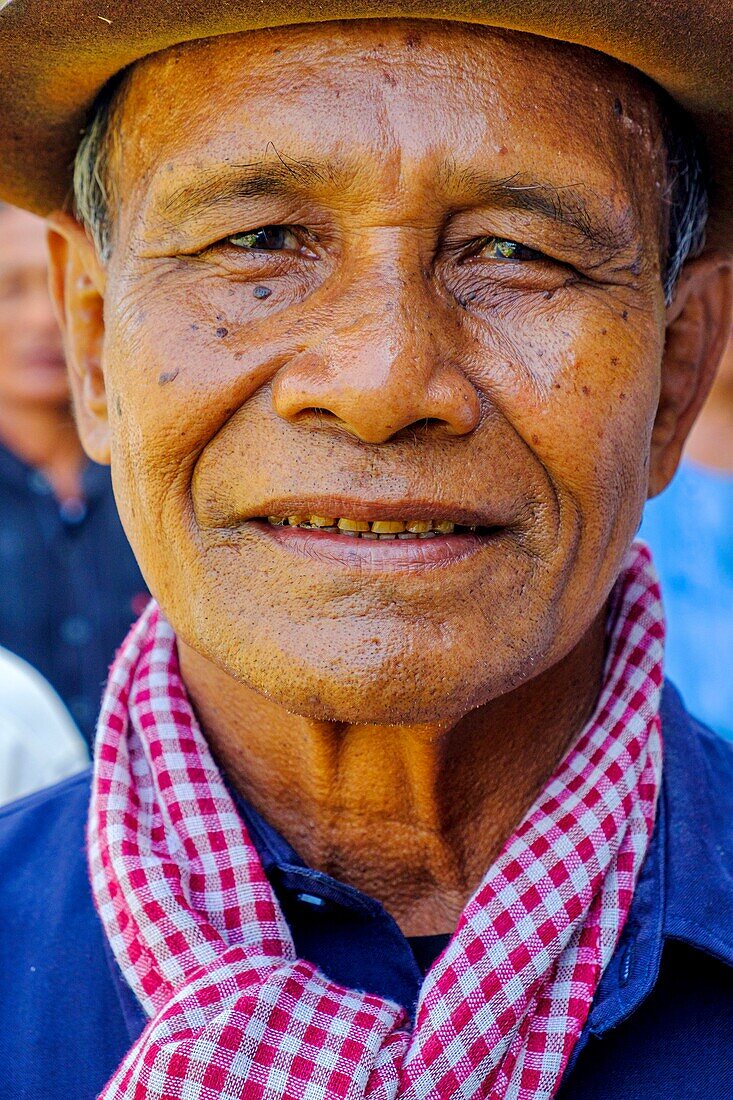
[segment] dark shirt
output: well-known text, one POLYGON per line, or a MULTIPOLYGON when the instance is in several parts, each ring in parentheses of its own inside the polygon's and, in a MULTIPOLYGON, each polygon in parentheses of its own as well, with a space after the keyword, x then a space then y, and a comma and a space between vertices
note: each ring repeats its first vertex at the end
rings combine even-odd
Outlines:
POLYGON ((147 600, 146 588, 121 525, 113 496, 109 469, 90 463, 83 474, 83 507, 60 506, 46 478, 0 446, 0 644, 35 666, 57 690, 89 744, 92 740, 103 687, 113 655, 147 600))
MULTIPOLYGON (((733 1099, 733 747, 689 718, 673 688, 666 687, 663 702, 665 765, 657 822, 624 932, 599 988, 559 1096, 564 1100, 695 1100, 699 1098, 733 1099)), ((93 908, 86 866, 84 836, 90 777, 86 774, 31 796, 0 813, 0 1100, 93 1100, 144 1026, 143 1013, 116 965, 93 908)), ((394 998, 412 1011, 422 979, 414 950, 378 902, 320 872, 307 868, 287 844, 244 804, 241 809, 288 920, 298 951, 337 981, 394 998)), ((429 944, 428 957, 441 947, 429 944)))

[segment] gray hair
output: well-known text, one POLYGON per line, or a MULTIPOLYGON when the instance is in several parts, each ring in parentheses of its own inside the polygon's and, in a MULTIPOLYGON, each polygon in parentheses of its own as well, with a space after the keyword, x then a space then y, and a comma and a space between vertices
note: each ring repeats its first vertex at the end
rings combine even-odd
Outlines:
POLYGON ((73 203, 75 215, 90 236, 103 263, 109 262, 112 249, 112 216, 118 208, 119 200, 112 163, 118 151, 119 127, 115 124, 121 111, 123 96, 119 93, 125 76, 123 72, 108 82, 98 97, 91 112, 91 120, 82 134, 75 158, 73 172, 73 203))
MULTIPOLYGON (((662 279, 666 303, 671 303, 680 273, 687 260, 699 255, 704 247, 708 208, 708 198, 703 165, 697 139, 692 126, 681 110, 664 92, 658 92, 662 113, 663 140, 666 148, 667 178, 662 214, 668 231, 662 279)), ((112 217, 119 207, 115 173, 112 169, 118 152, 119 128, 116 124, 122 106, 125 75, 124 71, 106 85, 95 103, 89 124, 82 136, 75 159, 73 178, 74 209, 77 217, 92 239, 102 262, 107 263, 111 255, 113 234, 112 217)))

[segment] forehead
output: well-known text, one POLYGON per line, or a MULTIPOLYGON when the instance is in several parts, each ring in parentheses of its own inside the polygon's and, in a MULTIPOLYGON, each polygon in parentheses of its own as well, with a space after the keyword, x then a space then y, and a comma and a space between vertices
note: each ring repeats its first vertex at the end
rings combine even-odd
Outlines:
POLYGON ((126 86, 121 124, 124 137, 123 171, 130 185, 151 200, 178 186, 178 177, 213 164, 237 165, 266 157, 340 168, 354 168, 375 187, 398 188, 448 166, 469 178, 472 170, 493 166, 503 178, 542 165, 542 177, 556 185, 582 184, 618 205, 636 200, 652 179, 661 180, 663 152, 656 102, 648 84, 633 70, 592 51, 523 34, 461 24, 424 21, 373 20, 288 27, 208 39, 178 47, 137 64, 126 86))

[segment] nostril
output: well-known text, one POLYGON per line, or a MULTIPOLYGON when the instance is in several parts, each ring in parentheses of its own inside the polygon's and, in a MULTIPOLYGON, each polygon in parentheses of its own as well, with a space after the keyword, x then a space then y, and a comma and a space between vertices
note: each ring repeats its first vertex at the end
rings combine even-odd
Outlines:
POLYGON ((302 410, 297 417, 298 420, 308 419, 312 417, 319 421, 334 421, 340 419, 335 413, 324 407, 309 407, 302 410))

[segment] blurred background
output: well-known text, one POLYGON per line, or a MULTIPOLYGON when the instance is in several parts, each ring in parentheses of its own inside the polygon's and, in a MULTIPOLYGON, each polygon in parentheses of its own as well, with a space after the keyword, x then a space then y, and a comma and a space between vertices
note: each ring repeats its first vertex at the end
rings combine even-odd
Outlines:
POLYGON ((52 782, 88 763, 103 684, 116 650, 149 598, 118 518, 108 470, 86 460, 75 429, 60 335, 48 295, 44 222, 31 215, 0 204, 0 800, 6 801, 52 782))
MULTIPOLYGON (((114 653, 150 598, 117 516, 108 469, 87 461, 76 434, 60 337, 48 295, 44 224, 32 216, 0 203, 0 803, 20 797, 88 766, 103 686, 114 653)), ((639 535, 651 545, 661 579, 668 619, 667 675, 678 685, 691 712, 728 738, 733 738, 733 349, 731 343, 708 401, 691 435, 684 461, 670 488, 648 504, 639 535)))

